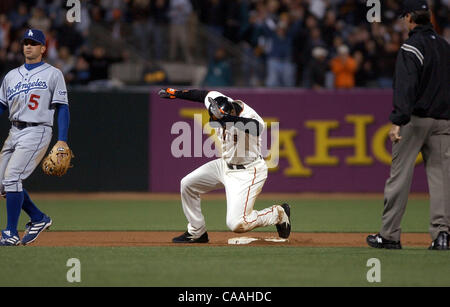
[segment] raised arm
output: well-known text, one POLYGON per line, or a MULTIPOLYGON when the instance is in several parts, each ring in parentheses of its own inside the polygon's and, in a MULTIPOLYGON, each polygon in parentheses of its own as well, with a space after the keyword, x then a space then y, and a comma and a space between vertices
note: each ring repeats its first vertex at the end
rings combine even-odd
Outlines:
POLYGON ((159 90, 158 95, 162 98, 173 99, 177 98, 196 102, 203 103, 209 91, 203 90, 191 89, 193 90, 179 90, 171 88, 165 88, 159 90))

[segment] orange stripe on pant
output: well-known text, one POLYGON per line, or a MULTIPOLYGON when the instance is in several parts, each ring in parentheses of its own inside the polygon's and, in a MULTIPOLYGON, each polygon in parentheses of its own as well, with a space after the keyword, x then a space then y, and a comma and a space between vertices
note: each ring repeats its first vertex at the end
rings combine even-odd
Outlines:
POLYGON ((254 169, 254 176, 252 182, 252 183, 248 189, 245 205, 244 210, 243 218, 245 223, 249 224, 254 223, 257 219, 258 217, 266 215, 273 212, 273 210, 274 206, 272 206, 271 210, 261 215, 257 215, 256 219, 255 219, 252 221, 247 221, 246 218, 246 210, 248 202, 249 195, 251 187, 254 185, 254 182, 256 178, 256 166, 254 169))

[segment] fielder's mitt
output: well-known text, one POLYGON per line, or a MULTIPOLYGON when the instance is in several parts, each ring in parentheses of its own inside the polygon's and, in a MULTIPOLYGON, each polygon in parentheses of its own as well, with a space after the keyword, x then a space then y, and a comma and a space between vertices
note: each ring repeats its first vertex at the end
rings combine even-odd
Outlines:
POLYGON ((53 147, 49 153, 44 159, 42 163, 42 168, 44 173, 48 175, 55 176, 61 176, 65 175, 70 167, 74 167, 71 164, 71 160, 74 156, 72 150, 66 145, 68 144, 57 142, 53 147))

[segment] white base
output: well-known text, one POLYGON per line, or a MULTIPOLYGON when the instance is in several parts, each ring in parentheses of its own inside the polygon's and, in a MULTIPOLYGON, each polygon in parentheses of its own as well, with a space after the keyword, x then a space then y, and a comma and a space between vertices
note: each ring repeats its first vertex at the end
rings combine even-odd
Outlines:
POLYGON ((244 237, 236 237, 228 239, 228 244, 233 245, 243 245, 248 244, 252 242, 259 241, 263 240, 267 242, 271 242, 280 243, 289 242, 289 240, 287 239, 275 237, 271 238, 266 238, 260 239, 262 238, 244 237))
POLYGON ((263 240, 270 242, 275 242, 280 243, 287 242, 290 240, 283 238, 266 238, 263 240))
POLYGON ((248 237, 234 237, 236 238, 232 238, 228 239, 228 244, 239 245, 244 244, 248 244, 255 241, 257 241, 260 239, 248 237))

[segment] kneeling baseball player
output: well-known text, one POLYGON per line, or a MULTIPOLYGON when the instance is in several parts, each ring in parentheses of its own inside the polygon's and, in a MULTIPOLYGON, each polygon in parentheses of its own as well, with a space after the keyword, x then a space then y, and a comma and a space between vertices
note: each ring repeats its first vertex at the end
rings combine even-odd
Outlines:
POLYGON ((181 195, 183 211, 188 221, 187 231, 178 237, 173 238, 173 243, 205 243, 209 241, 204 218, 201 211, 201 195, 210 191, 225 188, 227 201, 227 210, 226 223, 230 230, 237 233, 250 232, 253 228, 275 225, 281 238, 288 238, 291 230, 290 213, 290 208, 288 204, 275 205, 259 211, 253 209, 254 204, 267 178, 268 170, 266 163, 261 155, 261 135, 265 126, 261 117, 250 107, 240 100, 235 100, 216 91, 194 90, 179 90, 168 88, 160 90, 158 94, 162 98, 172 99, 176 98, 203 103, 209 112, 211 125, 215 128, 222 143, 222 157, 207 163, 193 171, 181 180, 181 195))

